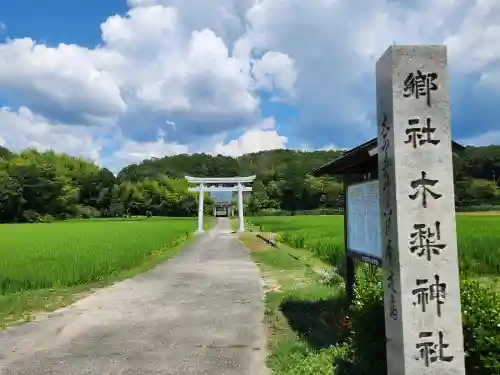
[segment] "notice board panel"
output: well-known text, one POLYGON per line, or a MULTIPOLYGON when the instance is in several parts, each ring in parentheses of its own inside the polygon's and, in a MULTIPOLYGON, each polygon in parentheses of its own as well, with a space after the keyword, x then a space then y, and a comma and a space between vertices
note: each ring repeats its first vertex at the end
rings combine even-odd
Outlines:
POLYGON ((350 185, 347 188, 347 242, 348 250, 370 256, 378 259, 382 258, 380 239, 380 213, 379 184, 378 180, 372 180, 350 185))

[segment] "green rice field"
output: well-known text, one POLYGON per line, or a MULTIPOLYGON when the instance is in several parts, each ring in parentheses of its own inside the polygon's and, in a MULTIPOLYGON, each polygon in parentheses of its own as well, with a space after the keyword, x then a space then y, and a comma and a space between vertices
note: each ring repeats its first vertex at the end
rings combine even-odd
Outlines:
POLYGON ((0 225, 0 296, 12 293, 41 289, 61 288, 106 281, 117 277, 122 273, 141 266, 144 262, 156 257, 168 257, 170 251, 196 230, 196 218, 139 218, 137 219, 93 220, 70 221, 41 224, 12 224, 0 225))
MULTIPOLYGON (((257 227, 262 227, 263 232, 273 232, 278 234, 281 241, 293 247, 309 249, 322 259, 335 266, 341 267, 344 257, 344 249, 343 216, 314 216, 285 216, 253 217, 248 219, 257 227)), ((460 270, 463 277, 484 276, 500 276, 500 216, 488 215, 457 215, 457 227, 458 247, 460 259, 460 270)))

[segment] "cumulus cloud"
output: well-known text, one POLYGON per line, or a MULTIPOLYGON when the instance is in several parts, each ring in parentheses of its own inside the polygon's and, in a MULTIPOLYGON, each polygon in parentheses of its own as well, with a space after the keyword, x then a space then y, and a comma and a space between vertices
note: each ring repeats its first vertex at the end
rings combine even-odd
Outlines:
POLYGON ((105 70, 106 64, 119 57, 114 53, 102 50, 89 50, 73 45, 62 44, 55 48, 50 48, 43 45, 38 45, 30 38, 12 40, 0 45, 0 84, 2 93, 13 101, 29 107, 46 116, 59 120, 68 120, 78 122, 96 123, 108 118, 116 119, 119 114, 124 111, 126 106, 121 97, 120 90, 112 75, 105 70))
POLYGON ((274 119, 268 118, 244 132, 241 136, 228 142, 220 141, 216 144, 211 153, 216 154, 220 154, 230 156, 239 156, 248 153, 285 148, 288 138, 284 136, 279 135, 275 128, 275 123, 274 119))
POLYGON ((295 87, 296 101, 300 107, 300 115, 291 130, 293 138, 306 139, 315 147, 325 142, 324 138, 341 146, 352 146, 375 135, 374 64, 383 51, 393 43, 404 44, 448 44, 453 83, 459 82, 464 74, 480 74, 482 78, 494 73, 500 58, 500 53, 492 42, 497 36, 500 3, 494 0, 466 1, 458 2, 451 0, 426 0, 411 5, 407 2, 377 0, 368 2, 359 0, 344 1, 313 0, 305 2, 298 0, 283 1, 262 0, 248 10, 247 18, 251 26, 242 38, 243 48, 248 50, 248 44, 260 50, 276 50, 289 56, 294 62, 298 75, 295 87))
POLYGON ((256 88, 274 92, 286 100, 292 100, 295 95, 294 90, 297 77, 294 60, 287 55, 279 52, 270 51, 265 53, 261 59, 255 60, 252 66, 252 72, 256 82, 256 88))
POLYGON ((100 162, 116 173, 125 165, 135 163, 139 163, 144 159, 182 154, 204 153, 214 155, 223 155, 237 157, 247 153, 276 149, 286 148, 287 138, 278 134, 275 128, 275 124, 273 119, 268 118, 242 132, 242 134, 235 139, 229 138, 224 133, 216 134, 211 137, 200 140, 195 140, 190 143, 183 144, 168 139, 164 133, 160 134, 155 141, 140 142, 120 136, 113 137, 114 151, 105 157, 101 157, 100 162))
POLYGON ((183 145, 173 142, 172 143, 166 142, 164 138, 160 137, 155 141, 147 142, 139 142, 129 139, 123 142, 120 149, 118 149, 102 161, 114 172, 118 172, 122 166, 134 163, 138 163, 145 159, 153 158, 154 157, 159 158, 178 154, 187 153, 189 149, 187 145, 183 145))
POLYGON ((4 95, 17 105, 25 105, 44 116, 62 122, 105 125, 118 123, 126 136, 142 141, 153 141, 159 130, 168 131, 173 130, 165 125, 167 120, 178 123, 177 131, 169 136, 186 143, 191 137, 244 128, 259 119, 259 98, 251 89, 255 85, 249 73, 251 62, 233 57, 224 40, 210 28, 190 29, 182 22, 183 18, 178 7, 142 4, 133 8, 125 16, 115 15, 110 17, 101 25, 103 45, 90 50, 79 46, 61 44, 55 48, 37 44, 32 39, 16 39, 0 45, 0 84, 4 95))
POLYGON ((3 106, 0 110, 0 141, 1 145, 15 151, 20 151, 27 148, 33 148, 41 151, 50 150, 50 149, 76 156, 82 156, 99 164, 100 153, 102 146, 101 135, 99 129, 91 128, 79 124, 68 125, 56 124, 45 118, 34 113, 26 107, 22 107, 18 110, 14 111, 3 106))
POLYGON ((360 0, 210 0, 127 0, 130 8, 127 14, 110 16, 101 26, 102 44, 91 49, 76 45, 45 46, 29 38, 8 40, 0 45, 0 94, 16 111, 1 109, 1 119, 18 122, 19 136, 14 137, 1 128, 0 137, 17 148, 32 145, 48 145, 62 151, 78 146, 79 152, 114 168, 149 156, 202 151, 232 155, 288 146, 312 149, 326 147, 350 147, 375 136, 374 63, 390 44, 446 43, 449 47, 452 89, 454 125, 462 139, 481 140, 494 124, 484 121, 471 127, 465 119, 477 108, 495 113, 500 84, 500 48, 496 42, 500 36, 500 2, 493 0, 424 0, 417 3, 376 0, 368 2, 360 0), (272 111, 276 102, 284 102, 295 107, 297 115, 287 119, 282 110, 272 111), (479 98, 487 91, 491 104, 479 98), (474 101, 461 94, 474 92, 474 101))

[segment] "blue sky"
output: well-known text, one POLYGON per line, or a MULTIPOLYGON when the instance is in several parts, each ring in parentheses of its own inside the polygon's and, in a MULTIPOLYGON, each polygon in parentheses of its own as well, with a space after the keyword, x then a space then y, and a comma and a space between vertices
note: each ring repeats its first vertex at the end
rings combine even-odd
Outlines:
POLYGON ((31 37, 42 43, 52 46, 56 46, 60 43, 70 44, 75 43, 90 48, 102 43, 99 25, 111 15, 118 14, 125 14, 129 8, 124 0, 89 1, 79 0, 66 1, 62 0, 49 0, 45 1, 27 0, 1 0, 0 5, 0 17, 8 29, 3 33, 3 37, 16 38, 31 37))
POLYGON ((423 0, 409 7, 409 2, 349 0, 290 0, 285 2, 276 0, 105 0, 46 0, 0 0, 0 144, 16 151, 29 147, 55 150, 85 157, 118 172, 124 165, 147 158, 182 153, 203 152, 236 156, 244 153, 275 148, 324 149, 353 147, 375 136, 374 65, 389 44, 447 44, 451 94, 452 136, 466 145, 500 144, 500 105, 500 3, 496 0, 423 0))

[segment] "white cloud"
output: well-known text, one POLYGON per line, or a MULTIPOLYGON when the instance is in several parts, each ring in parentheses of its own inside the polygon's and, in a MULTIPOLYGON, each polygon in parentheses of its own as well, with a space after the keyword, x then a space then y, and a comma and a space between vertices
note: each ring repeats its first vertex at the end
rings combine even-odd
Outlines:
POLYGON ((224 40, 212 30, 197 22, 198 29, 187 28, 180 8, 158 5, 133 7, 125 16, 113 15, 101 25, 103 46, 90 50, 79 46, 61 44, 55 48, 36 44, 32 39, 16 39, 0 45, 0 90, 14 105, 24 105, 54 121, 106 125, 118 123, 126 135, 137 140, 148 141, 154 140, 159 129, 169 132, 169 136, 183 142, 200 135, 209 135, 228 130, 243 129, 259 119, 259 99, 252 89, 255 85, 250 74, 250 61, 233 57, 224 40), (166 119, 179 124, 175 133, 166 125, 166 119))
POLYGON ((170 143, 166 142, 162 137, 153 142, 137 142, 133 140, 127 140, 122 144, 121 148, 116 151, 110 156, 102 160, 103 163, 109 166, 112 171, 117 172, 121 169, 122 166, 134 163, 138 163, 145 159, 153 158, 154 157, 159 158, 172 155, 180 154, 188 152, 188 146, 179 144, 174 142, 170 143))
POLYGON ((256 125, 237 138, 226 143, 221 141, 216 144, 212 152, 214 154, 219 154, 231 156, 240 156, 244 154, 249 153, 275 149, 280 149, 285 148, 288 139, 284 136, 279 135, 277 131, 273 128, 275 127, 274 119, 266 119, 261 123, 256 125))
POLYGON ((3 106, 0 110, 0 138, 2 146, 6 147, 13 151, 19 151, 29 148, 34 148, 42 151, 51 149, 75 156, 82 156, 97 163, 99 162, 100 152, 102 147, 102 143, 99 139, 99 129, 90 128, 79 125, 67 125, 55 124, 44 118, 31 112, 28 108, 22 107, 17 111, 13 111, 3 106))
POLYGON ((486 76, 500 60, 500 51, 497 43, 492 42, 497 39, 500 2, 493 0, 462 1, 446 0, 427 0, 413 4, 383 0, 365 1, 320 0, 300 1, 263 0, 256 3, 246 14, 251 26, 240 42, 239 48, 248 51, 253 47, 263 51, 272 50, 285 54, 292 59, 298 73, 295 89, 297 102, 300 106, 300 119, 295 125, 294 138, 306 138, 316 146, 325 142, 324 137, 335 143, 345 139, 361 141, 375 136, 375 126, 372 120, 375 108, 374 89, 374 64, 386 48, 394 42, 401 44, 428 44, 449 43, 450 67, 459 73, 478 72, 486 76))
POLYGON ((293 99, 295 95, 294 91, 297 78, 297 74, 293 60, 288 55, 278 52, 271 51, 264 54, 261 59, 256 60, 253 65, 252 70, 253 76, 256 81, 256 88, 268 91, 275 91, 287 99, 293 99))
MULTIPOLYGON (((130 93, 130 99, 139 111, 153 111, 157 117, 167 117, 180 125, 179 131, 194 136, 198 133, 209 134, 244 126, 254 121, 258 113, 259 100, 250 90, 252 82, 248 74, 249 69, 248 62, 239 60, 231 56, 225 41, 211 29, 202 24, 197 28, 186 27, 182 7, 169 7, 161 5, 148 5, 156 2, 140 2, 141 6, 131 9, 126 17, 113 16, 102 25, 103 37, 107 48, 118 51, 126 58, 127 64, 121 69, 124 85, 130 93)), ((154 134, 157 123, 151 125, 148 130, 154 134)))
POLYGON ((112 75, 105 70, 106 65, 120 58, 114 53, 103 50, 95 50, 91 51, 74 45, 61 44, 56 48, 50 48, 43 45, 38 45, 30 38, 12 40, 4 44, 0 44, 0 84, 2 93, 14 100, 19 100, 21 105, 26 105, 54 118, 72 113, 75 120, 94 123, 107 118, 115 119, 125 110, 126 106, 120 95, 120 90, 112 75))
POLYGON ((114 172, 118 172, 123 165, 134 163, 138 163, 147 158, 159 157, 181 154, 204 153, 214 155, 220 154, 230 156, 239 156, 246 153, 283 148, 286 146, 287 138, 278 134, 275 128, 276 124, 273 118, 267 118, 262 121, 252 126, 236 139, 225 141, 226 133, 219 133, 205 139, 185 144, 167 140, 162 133, 155 141, 147 142, 139 142, 128 139, 121 139, 115 138, 115 142, 119 148, 109 156, 100 161, 106 165, 114 172))
POLYGON ((245 18, 245 14, 250 7, 258 1, 254 0, 212 0, 208 1, 192 0, 129 0, 128 4, 134 7, 147 7, 157 5, 162 5, 168 7, 172 7, 178 10, 179 20, 185 30, 202 30, 206 28, 212 30, 217 35, 224 39, 228 46, 232 45, 237 38, 245 31, 247 25, 245 18))

